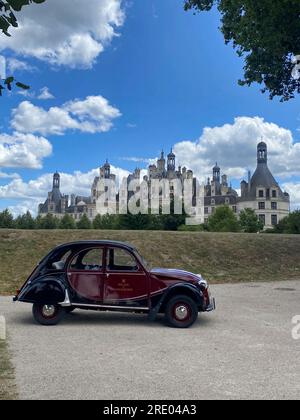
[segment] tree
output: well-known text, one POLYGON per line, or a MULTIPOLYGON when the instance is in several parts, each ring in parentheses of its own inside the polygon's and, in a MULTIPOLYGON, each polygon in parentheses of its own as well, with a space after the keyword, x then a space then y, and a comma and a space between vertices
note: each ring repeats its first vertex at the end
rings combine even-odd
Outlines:
POLYGON ((66 213, 60 221, 59 225, 59 229, 63 229, 67 230, 76 229, 76 225, 74 219, 71 215, 67 214, 66 213))
MULTIPOLYGON (((0 31, 7 36, 11 36, 8 31, 10 27, 18 27, 18 23, 14 12, 18 12, 21 11, 22 7, 31 3, 42 3, 46 0, 0 0, 0 31)), ((30 89, 30 86, 18 81, 16 81, 15 77, 11 75, 7 77, 1 74, 1 68, 0 70, 0 96, 2 96, 2 91, 6 89, 10 91, 12 90, 12 85, 15 84, 19 88, 26 90, 30 89), (4 79, 5 88, 1 83, 4 79)))
POLYGON ((83 215, 79 221, 77 223, 77 227, 78 229, 87 230, 92 228, 92 226, 91 222, 87 216, 88 215, 84 214, 83 215))
POLYGON ((263 230, 264 226, 257 216, 254 210, 252 209, 247 208, 247 209, 242 210, 240 214, 240 223, 243 231, 247 233, 256 233, 263 230))
POLYGON ((93 227, 94 229, 105 230, 111 230, 118 229, 119 227, 119 217, 118 215, 108 214, 102 215, 98 214, 95 218, 93 222, 93 227))
POLYGON ((0 0, 0 28, 6 36, 11 36, 8 31, 11 26, 18 27, 18 23, 14 12, 17 12, 21 11, 22 7, 31 3, 42 3, 46 0, 0 0))
POLYGON ((45 230, 57 229, 59 224, 59 220, 51 214, 47 214, 45 217, 41 217, 37 223, 39 229, 47 229, 45 230))
POLYGON ((231 42, 240 57, 245 56, 244 80, 240 80, 238 84, 249 86, 254 83, 263 84, 262 93, 268 92, 271 100, 276 96, 281 97, 281 101, 286 101, 294 97, 295 92, 300 93, 300 81, 296 58, 300 53, 300 0, 185 0, 184 10, 210 11, 213 6, 217 7, 222 16, 222 23, 221 30, 224 36, 226 45, 231 42), (298 72, 295 78, 295 68, 298 72))
POLYGON ((18 229, 23 229, 32 230, 36 228, 36 224, 34 219, 29 211, 27 211, 26 214, 25 214, 18 216, 16 220, 15 221, 15 227, 18 229))
POLYGON ((298 210, 291 213, 286 217, 280 221, 279 222, 275 227, 274 231, 277 233, 294 234, 300 234, 300 210, 298 210))
POLYGON ((14 220, 12 215, 8 209, 4 210, 5 211, 0 212, 0 228, 5 228, 10 229, 14 227, 14 220))
POLYGON ((221 206, 216 209, 214 214, 209 218, 208 222, 209 230, 213 232, 239 232, 241 228, 236 216, 232 210, 227 206, 221 206))

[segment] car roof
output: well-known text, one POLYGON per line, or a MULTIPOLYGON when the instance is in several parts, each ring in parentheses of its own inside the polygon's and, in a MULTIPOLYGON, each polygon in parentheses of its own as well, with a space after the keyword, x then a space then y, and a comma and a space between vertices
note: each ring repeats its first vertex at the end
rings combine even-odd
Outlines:
POLYGON ((52 251, 55 251, 66 248, 66 249, 70 249, 83 247, 96 246, 115 246, 124 248, 133 251, 137 249, 132 245, 128 243, 119 241, 105 240, 83 240, 81 241, 76 241, 59 245, 52 251))

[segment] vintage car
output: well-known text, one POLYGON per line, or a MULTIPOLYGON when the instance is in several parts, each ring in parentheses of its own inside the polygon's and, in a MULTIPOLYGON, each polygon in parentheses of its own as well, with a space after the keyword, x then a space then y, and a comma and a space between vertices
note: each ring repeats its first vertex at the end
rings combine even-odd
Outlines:
POLYGON ((215 310, 215 300, 211 297, 208 284, 201 276, 184 271, 172 269, 151 268, 138 252, 136 248, 128 244, 114 241, 81 241, 58 246, 47 255, 38 265, 14 298, 14 301, 24 302, 33 304, 33 315, 35 320, 42 325, 56 325, 66 314, 78 309, 143 313, 148 314, 150 319, 154 320, 159 313, 164 313, 168 324, 173 327, 182 328, 190 327, 196 320, 199 312, 209 312, 215 310))

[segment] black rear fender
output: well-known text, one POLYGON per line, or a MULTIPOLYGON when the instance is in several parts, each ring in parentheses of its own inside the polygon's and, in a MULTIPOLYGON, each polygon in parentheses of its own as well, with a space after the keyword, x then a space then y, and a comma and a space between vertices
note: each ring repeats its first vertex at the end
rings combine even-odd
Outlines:
POLYGON ((18 301, 30 303, 45 304, 56 304, 64 302, 66 293, 66 286, 62 278, 52 277, 44 277, 35 279, 32 283, 28 283, 21 292, 17 299, 18 301))

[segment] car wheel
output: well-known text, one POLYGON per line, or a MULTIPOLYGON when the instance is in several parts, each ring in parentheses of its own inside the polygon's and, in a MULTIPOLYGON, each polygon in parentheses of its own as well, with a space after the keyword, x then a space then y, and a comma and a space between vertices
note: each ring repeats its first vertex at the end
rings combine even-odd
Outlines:
POLYGON ((34 304, 32 309, 33 315, 34 318, 36 322, 42 325, 55 325, 62 320, 64 316, 66 313, 65 308, 62 307, 57 305, 48 305, 34 304))
POLYGON ((196 304, 194 300, 189 297, 184 295, 179 295, 181 296, 176 296, 170 299, 170 300, 167 304, 165 314, 168 325, 175 328, 187 328, 193 325, 197 319, 198 315, 198 309, 196 304))

